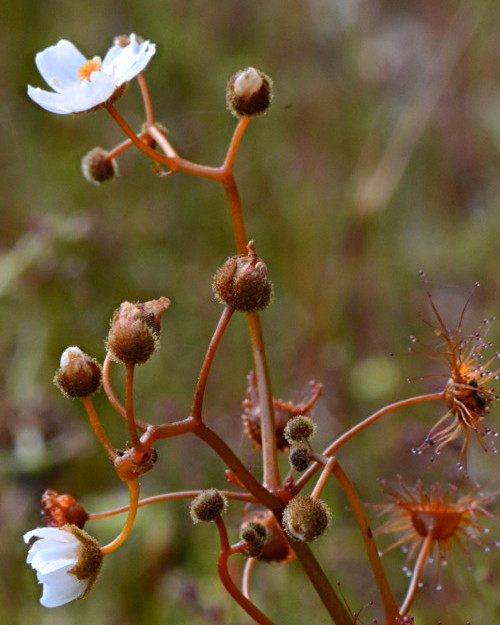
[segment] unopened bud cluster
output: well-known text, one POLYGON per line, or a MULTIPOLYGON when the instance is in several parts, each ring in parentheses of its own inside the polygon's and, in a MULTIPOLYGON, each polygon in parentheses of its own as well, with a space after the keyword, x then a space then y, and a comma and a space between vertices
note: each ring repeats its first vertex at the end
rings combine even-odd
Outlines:
POLYGON ((54 382, 65 396, 72 398, 79 398, 91 395, 99 389, 101 382, 101 368, 97 361, 84 353, 79 347, 69 347, 63 352, 60 362, 60 367, 56 373, 54 378, 54 382))
POLYGON ((118 175, 118 165, 115 159, 109 158, 109 153, 102 148, 96 147, 87 153, 83 158, 81 164, 83 175, 89 181, 98 185, 104 182, 115 179, 118 175))
POLYGON ((272 299, 273 287, 268 277, 266 264, 257 256, 252 241, 248 246, 248 254, 229 258, 217 271, 213 280, 213 289, 215 297, 223 304, 241 312, 254 312, 266 308, 272 299))
POLYGON ((331 513, 326 503, 318 499, 314 499, 309 496, 297 496, 289 502, 283 513, 283 526, 290 537, 295 540, 308 543, 315 540, 321 536, 331 523, 331 513))
POLYGON ((201 522, 208 522, 213 521, 223 514, 227 508, 227 499, 221 492, 216 489, 209 489, 199 494, 192 502, 190 508, 190 514, 194 523, 201 522))
POLYGON ((146 362, 157 348, 159 341, 161 316, 168 308, 171 302, 165 296, 161 298, 142 303, 123 302, 113 315, 107 339, 107 348, 113 358, 125 364, 141 364, 146 362))
POLYGON ((226 95, 226 100, 228 108, 235 116, 240 117, 251 116, 264 113, 269 107, 272 99, 272 82, 271 78, 261 71, 251 67, 236 72, 230 79, 227 86, 226 95))
POLYGON ((268 532, 265 526, 258 522, 250 521, 243 526, 240 533, 240 538, 248 544, 244 552, 248 557, 257 557, 261 555, 264 549, 268 535, 268 532))

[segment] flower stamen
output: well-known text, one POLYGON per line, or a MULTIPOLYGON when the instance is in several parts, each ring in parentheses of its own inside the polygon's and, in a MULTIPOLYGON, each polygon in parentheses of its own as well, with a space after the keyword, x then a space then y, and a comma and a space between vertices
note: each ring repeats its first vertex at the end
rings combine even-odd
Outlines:
POLYGON ((78 70, 78 78, 82 81, 86 80, 86 81, 90 82, 91 74, 96 71, 100 71, 102 63, 101 57, 96 56, 91 59, 87 60, 78 70))

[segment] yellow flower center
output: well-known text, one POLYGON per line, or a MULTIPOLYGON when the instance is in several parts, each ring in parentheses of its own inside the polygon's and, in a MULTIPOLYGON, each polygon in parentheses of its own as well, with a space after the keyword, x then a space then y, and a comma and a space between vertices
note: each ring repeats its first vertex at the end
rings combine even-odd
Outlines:
POLYGON ((100 57, 97 56, 87 61, 79 68, 78 73, 78 78, 83 81, 84 80, 90 81, 90 77, 93 72, 100 70, 102 62, 100 57))

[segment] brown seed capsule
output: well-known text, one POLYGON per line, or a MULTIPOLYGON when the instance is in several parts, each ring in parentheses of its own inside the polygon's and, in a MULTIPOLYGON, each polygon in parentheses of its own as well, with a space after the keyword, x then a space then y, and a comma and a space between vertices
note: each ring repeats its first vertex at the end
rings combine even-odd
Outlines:
POLYGON ((267 267, 257 255, 252 241, 247 245, 248 254, 229 258, 217 271, 213 280, 213 286, 214 296, 223 304, 243 312, 253 312, 264 309, 272 300, 273 288, 267 274, 267 267))
POLYGON ((226 90, 226 100, 228 109, 237 117, 253 116, 264 113, 269 107, 272 99, 272 79, 264 73, 252 67, 250 67, 236 72, 229 80, 226 90))
POLYGON ((48 489, 43 494, 41 498, 42 519, 45 524, 50 527, 61 527, 66 524, 74 525, 80 528, 83 528, 88 518, 88 514, 84 507, 76 501, 72 495, 66 494, 60 495, 56 490, 48 489))
POLYGON ((79 398, 91 395, 99 389, 101 382, 101 368, 97 361, 84 353, 79 347, 69 347, 63 353, 61 357, 60 366, 54 377, 54 382, 64 395, 71 398, 79 398))
POLYGON ((289 502, 283 513, 283 525, 288 535, 294 540, 308 543, 315 540, 320 537, 330 524, 331 520, 331 514, 327 505, 322 501, 318 499, 314 499, 309 496, 297 496, 289 502))
POLYGON ((81 166, 84 177, 89 181, 98 185, 104 182, 115 179, 118 175, 118 165, 115 159, 109 158, 109 153, 101 148, 97 147, 88 152, 82 159, 81 166))
POLYGON ((213 521, 226 511, 227 507, 227 499, 221 492, 216 489, 209 489, 199 494, 192 502, 190 508, 190 514, 194 524, 200 521, 207 522, 213 521))
POLYGON ((309 466, 310 460, 310 451, 306 444, 298 444, 291 447, 289 453, 289 461, 292 468, 299 472, 304 471, 309 466))
POLYGON ((284 435, 287 441, 291 444, 295 442, 300 443, 300 442, 309 440, 315 433, 316 429, 316 425, 310 417, 303 415, 298 415, 291 418, 287 423, 284 430, 284 435))
POLYGON ((112 317, 110 330, 107 339, 107 348, 113 358, 125 364, 142 364, 148 360, 157 347, 159 340, 161 317, 170 305, 170 300, 162 296, 161 298, 143 303, 123 302, 112 317))

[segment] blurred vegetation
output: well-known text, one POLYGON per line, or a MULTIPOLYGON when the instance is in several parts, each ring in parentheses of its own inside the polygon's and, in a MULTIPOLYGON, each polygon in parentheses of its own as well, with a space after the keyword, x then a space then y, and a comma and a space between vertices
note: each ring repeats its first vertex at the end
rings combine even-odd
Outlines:
MULTIPOLYGON (((433 297, 447 323, 454 326, 476 280, 482 285, 466 309, 465 330, 473 331, 499 308, 500 175, 500 127, 499 2, 442 0, 316 0, 260 2, 253 0, 106 0, 77 3, 60 0, 3 0, 1 30, 0 171, 2 189, 0 227, 0 562, 0 600, 3 624, 120 625, 155 623, 248 623, 247 617, 227 598, 215 574, 216 537, 212 527, 193 527, 183 501, 142 510, 131 540, 109 560, 90 598, 52 611, 41 608, 33 570, 26 566, 21 534, 39 523, 38 499, 47 486, 73 494, 92 511, 124 503, 127 496, 91 435, 79 404, 64 400, 50 383, 63 348, 74 344, 101 359, 109 316, 121 301, 168 296, 174 303, 164 320, 161 352, 137 374, 137 412, 154 422, 186 416, 199 366, 220 311, 211 294, 211 274, 234 251, 223 192, 213 183, 180 175, 159 179, 144 156, 133 151, 120 158, 121 178, 108 186, 94 187, 81 177, 79 159, 93 146, 112 147, 123 137, 104 112, 72 117, 51 115, 27 100, 25 84, 43 85, 33 61, 36 52, 66 37, 89 56, 104 53, 115 34, 135 32, 157 43, 158 50, 146 72, 158 115, 181 154, 207 164, 219 164, 235 123, 224 104, 225 82, 234 71, 253 64, 275 79, 275 101, 269 114, 251 123, 238 160, 237 173, 250 235, 268 264, 275 287, 275 303, 263 316, 275 396, 300 401, 311 377, 325 383, 325 395, 316 409, 321 445, 384 403, 437 388, 436 378, 407 384, 406 379, 440 372, 431 361, 407 353, 410 334, 431 345, 436 338, 422 320, 433 319, 418 271, 425 271, 433 297)), ((455 448, 432 462, 432 454, 410 455, 437 418, 434 406, 393 414, 341 453, 343 464, 367 502, 383 499, 374 476, 392 479, 399 470, 409 482, 457 481, 455 448)), ((471 569, 457 552, 444 574, 444 591, 435 592, 432 570, 414 608, 416 623, 499 623, 499 554, 478 548, 471 569)), ((234 320, 210 376, 206 416, 259 472, 258 459, 242 435, 239 415, 251 358, 243 319, 234 320)), ((371 577, 344 498, 332 487, 328 496, 334 510, 334 528, 315 548, 332 580, 338 581, 353 611, 367 604, 363 614, 367 622, 379 614, 371 577)), ((144 494, 184 488, 224 487, 223 466, 191 437, 161 443, 159 468, 144 478, 144 494)), ((259 567, 254 579, 257 602, 279 623, 325 623, 327 618, 294 563, 283 569, 259 567)), ((492 487, 498 472, 498 458, 473 444, 468 466, 473 479, 492 487)), ((135 128, 142 123, 137 87, 132 85, 118 107, 135 128)), ((403 554, 393 552, 385 558, 399 597, 404 593, 403 554)), ((118 446, 124 443, 122 426, 100 396, 96 402, 118 446)), ((88 527, 99 539, 108 540, 119 528, 119 518, 88 527)), ((499 346, 499 322, 490 326, 489 338, 499 346)), ((232 506, 235 538, 239 506, 232 506)), ((494 526, 487 540, 500 539, 494 526)))

